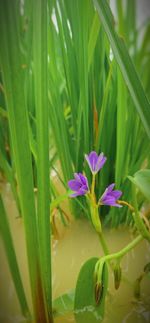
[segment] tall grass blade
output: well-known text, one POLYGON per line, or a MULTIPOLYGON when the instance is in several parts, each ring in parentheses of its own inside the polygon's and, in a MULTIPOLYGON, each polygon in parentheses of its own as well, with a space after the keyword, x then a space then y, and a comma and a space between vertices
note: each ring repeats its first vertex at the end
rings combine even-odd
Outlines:
POLYGON ((125 172, 125 163, 126 157, 125 159, 125 154, 127 154, 127 150, 125 150, 126 143, 127 123, 127 95, 126 91, 127 91, 125 84, 119 69, 118 70, 118 84, 117 103, 117 139, 116 160, 115 179, 115 180, 117 187, 119 187, 121 183, 121 179, 123 176, 125 172))
POLYGON ((47 310, 49 322, 52 322, 52 303, 51 268, 51 255, 50 232, 50 197, 49 188, 50 184, 49 161, 49 135, 48 112, 48 95, 47 72, 47 61, 48 57, 47 52, 47 0, 38 0, 37 2, 33 1, 33 56, 35 84, 36 121, 37 139, 37 186, 38 190, 37 197, 37 218, 39 243, 40 257, 41 273, 43 288, 45 299, 45 305, 47 310))

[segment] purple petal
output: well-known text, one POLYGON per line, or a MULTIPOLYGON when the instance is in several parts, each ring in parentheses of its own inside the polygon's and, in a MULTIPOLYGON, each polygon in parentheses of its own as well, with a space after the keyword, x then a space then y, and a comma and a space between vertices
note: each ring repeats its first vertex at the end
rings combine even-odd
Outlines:
POLYGON ((119 207, 121 206, 117 203, 117 201, 120 197, 122 194, 122 192, 118 190, 114 190, 113 192, 113 189, 115 185, 114 183, 113 183, 108 186, 99 200, 103 205, 107 205, 119 207))
POLYGON ((77 191, 81 188, 82 184, 76 180, 70 180, 69 182, 68 180, 68 185, 71 190, 76 191, 77 191))
POLYGON ((86 177, 87 176, 85 176, 81 173, 74 173, 74 176, 77 181, 81 183, 81 185, 86 185, 88 188, 88 181, 86 177))
POLYGON ((92 172, 96 172, 95 171, 96 164, 98 160, 98 156, 96 152, 94 151, 92 151, 89 155, 85 155, 85 157, 87 161, 92 172))
POLYGON ((105 154, 101 153, 98 158, 95 168, 96 173, 97 172, 102 168, 105 163, 107 159, 104 155, 105 154))
POLYGON ((76 197, 80 195, 84 195, 88 192, 89 188, 88 187, 88 183, 87 179, 83 174, 79 173, 75 173, 74 176, 75 179, 68 181, 68 185, 71 190, 74 191, 74 192, 70 194, 70 197, 76 197))
POLYGON ((79 195, 85 195, 87 192, 87 188, 85 187, 83 187, 78 191, 79 195))
POLYGON ((118 207, 123 207, 119 204, 115 202, 117 201, 113 198, 109 197, 104 200, 101 200, 102 204, 105 205, 113 206, 118 207))
POLYGON ((100 199, 100 201, 104 200, 107 195, 107 187, 106 189, 102 195, 100 199))
POLYGON ((79 181, 80 183, 80 178, 79 173, 74 173, 74 176, 75 180, 79 181))
POLYGON ((83 185, 84 185, 88 186, 88 182, 87 179, 83 174, 79 173, 80 180, 82 184, 83 185))
POLYGON ((113 189, 115 185, 115 183, 110 184, 107 188, 106 188, 108 193, 112 192, 113 189))
POLYGON ((84 176, 80 173, 74 173, 74 177, 77 181, 81 182, 81 176, 84 176))
POLYGON ((104 199, 101 199, 101 202, 105 205, 112 205, 116 202, 114 198, 110 196, 109 198, 109 196, 104 199))
POLYGON ((114 200, 118 200, 122 194, 122 192, 118 190, 115 190, 111 192, 111 195, 116 199, 114 200))
POLYGON ((70 197, 75 197, 85 195, 87 193, 87 189, 82 188, 77 191, 78 192, 72 193, 70 195, 70 197))
POLYGON ((71 198, 77 197, 79 195, 78 192, 76 192, 69 195, 71 198))

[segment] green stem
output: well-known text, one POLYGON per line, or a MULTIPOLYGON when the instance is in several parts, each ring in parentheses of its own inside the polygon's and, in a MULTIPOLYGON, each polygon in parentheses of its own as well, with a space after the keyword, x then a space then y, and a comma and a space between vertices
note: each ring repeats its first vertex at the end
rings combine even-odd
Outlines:
MULTIPOLYGON (((107 255, 103 257, 103 261, 108 261, 112 259, 117 259, 121 258, 132 249, 141 241, 143 240, 143 236, 142 235, 138 235, 140 236, 136 236, 138 237, 136 238, 130 243, 125 247, 118 252, 111 254, 107 255)), ((102 261, 102 258, 101 259, 102 261)))
POLYGON ((99 239, 102 247, 105 254, 105 255, 109 255, 110 253, 107 245, 103 235, 102 232, 100 233, 98 233, 99 239))
POLYGON ((91 194, 93 198, 94 202, 95 200, 95 174, 93 174, 92 181, 91 190, 91 194))
POLYGON ((93 174, 92 180, 91 191, 88 195, 87 193, 87 198, 90 206, 90 210, 91 218, 93 225, 97 233, 100 234, 101 232, 101 222, 99 217, 98 206, 96 202, 95 189, 95 174, 93 174))
POLYGON ((98 210, 98 206, 92 202, 90 206, 91 212, 91 216, 92 222, 97 233, 100 235, 102 230, 101 226, 101 222, 99 216, 98 210))

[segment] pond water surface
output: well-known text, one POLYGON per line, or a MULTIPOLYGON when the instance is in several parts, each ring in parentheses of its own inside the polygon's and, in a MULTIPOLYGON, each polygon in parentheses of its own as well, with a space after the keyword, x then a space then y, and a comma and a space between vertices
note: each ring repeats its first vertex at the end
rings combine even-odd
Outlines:
MULTIPOLYGON (((127 278, 127 281, 123 280, 118 291, 115 290, 113 284, 113 276, 110 272, 109 279, 109 289, 106 301, 106 313, 104 323, 139 323, 150 322, 150 277, 145 277, 142 282, 141 287, 141 299, 137 301, 133 295, 133 283, 143 270, 144 265, 150 261, 150 246, 145 240, 136 247, 136 248, 123 258, 122 264, 123 276, 127 278)), ((79 271, 83 263, 91 257, 97 256, 100 257, 103 253, 98 239, 91 225, 85 219, 71 222, 69 227, 65 229, 59 226, 59 231, 60 239, 52 241, 52 260, 53 282, 53 299, 75 287, 76 282, 79 271)), ((0 241, 0 321, 2 323, 20 323, 25 321, 21 314, 17 298, 9 270, 1 239, 0 241)), ((9 220, 19 264, 26 293, 30 304, 31 304, 31 298, 28 273, 25 243, 22 219, 17 217, 17 211, 13 198, 8 183, 3 190, 3 196, 5 204, 9 214, 9 220)), ((117 230, 105 231, 106 238, 110 251, 114 252, 119 250, 133 239, 132 234, 129 229, 121 227, 117 230)), ((55 323, 76 323, 72 312, 68 316, 55 318, 55 323)))

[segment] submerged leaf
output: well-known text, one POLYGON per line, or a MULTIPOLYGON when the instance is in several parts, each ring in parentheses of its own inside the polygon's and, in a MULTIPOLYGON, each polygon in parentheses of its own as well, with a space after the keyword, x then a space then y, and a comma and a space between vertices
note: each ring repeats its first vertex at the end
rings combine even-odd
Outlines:
POLYGON ((68 293, 64 294, 57 298, 53 301, 53 312, 54 316, 64 315, 65 314, 69 312, 71 312, 73 311, 74 299, 74 290, 69 291, 68 293))
POLYGON ((96 289, 96 300, 95 297, 95 283, 94 274, 95 266, 98 260, 98 258, 92 258, 85 262, 80 271, 77 282, 75 293, 75 302, 74 306, 75 314, 75 318, 77 323, 92 323, 101 322, 104 316, 104 312, 105 298, 107 290, 108 282, 108 272, 107 265, 104 266, 104 268, 102 276, 102 290, 99 285, 96 289))

